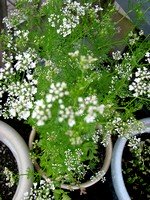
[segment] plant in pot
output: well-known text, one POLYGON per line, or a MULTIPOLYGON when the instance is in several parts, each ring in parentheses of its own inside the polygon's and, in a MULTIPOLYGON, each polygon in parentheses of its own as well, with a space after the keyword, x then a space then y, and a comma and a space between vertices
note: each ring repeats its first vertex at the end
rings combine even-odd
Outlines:
POLYGON ((23 195, 26 191, 30 191, 30 189, 32 185, 32 177, 29 178, 28 173, 29 171, 33 170, 33 168, 31 160, 29 154, 29 150, 26 144, 21 136, 11 127, 7 124, 1 121, 0 122, 0 152, 1 156, 0 169, 0 184, 1 192, 0 196, 4 199, 21 199, 23 195))
POLYGON ((113 37, 115 30, 115 25, 112 19, 114 9, 111 4, 107 9, 103 10, 100 4, 92 0, 87 2, 65 1, 60 0, 56 2, 51 0, 41 4, 40 0, 19 0, 16 6, 17 10, 11 15, 9 19, 4 19, 7 29, 1 36, 4 67, 0 70, 2 106, 1 107, 1 115, 5 118, 13 118, 22 119, 33 127, 30 138, 30 146, 32 150, 31 156, 38 172, 35 176, 35 183, 30 193, 24 193, 24 199, 42 198, 45 199, 70 199, 66 191, 60 188, 73 190, 80 189, 84 193, 83 189, 93 184, 102 178, 108 168, 111 156, 111 136, 116 128, 119 119, 127 128, 131 123, 137 123, 134 117, 134 112, 139 109, 148 100, 132 96, 131 85, 132 75, 137 69, 138 63, 148 50, 148 41, 141 42, 139 35, 137 40, 130 35, 130 39, 123 41, 127 43, 130 40, 134 46, 134 41, 141 45, 133 50, 129 49, 127 53, 121 54, 119 51, 111 53, 114 42, 113 37), (100 152, 105 152, 102 146, 106 147, 106 154, 109 159, 107 162, 100 152), (104 159, 104 165, 100 164, 104 159), (86 180, 91 178, 91 182, 86 180))
POLYGON ((150 113, 149 104, 150 100, 149 99, 150 95, 149 91, 150 85, 150 72, 149 67, 150 63, 149 56, 149 42, 146 37, 147 45, 143 40, 139 40, 136 33, 134 34, 130 34, 131 38, 129 39, 129 43, 128 47, 134 53, 135 63, 136 67, 131 76, 129 88, 130 95, 137 104, 141 104, 137 112, 133 112, 136 119, 141 119, 138 124, 132 124, 127 128, 125 124, 125 127, 119 119, 116 129, 117 134, 120 136, 117 140, 114 147, 112 157, 111 167, 112 179, 115 191, 119 200, 135 199, 139 198, 141 199, 145 199, 149 198, 149 185, 146 179, 149 172, 149 150, 149 141, 150 123, 149 119, 150 113), (145 109, 144 116, 145 118, 147 114, 147 118, 142 119, 142 114, 145 109), (141 52, 141 48, 146 50, 144 54, 140 53, 141 52), (139 99, 145 100, 143 102, 139 99), (147 137, 146 141, 143 139, 147 137))
POLYGON ((149 152, 150 144, 149 133, 144 133, 143 131, 143 133, 133 137, 132 141, 130 138, 128 145, 129 149, 126 149, 126 151, 130 150, 129 151, 130 154, 127 155, 131 155, 131 159, 128 163, 128 160, 123 156, 124 159, 123 164, 123 171, 125 179, 125 181, 127 184, 127 189, 129 192, 131 199, 137 199, 138 197, 141 199, 148 199, 150 195, 150 190, 149 183, 147 179, 147 178, 149 175, 149 166, 150 150, 149 152))
POLYGON ((149 175, 149 143, 150 123, 150 118, 145 118, 140 121, 143 126, 140 131, 137 127, 131 130, 131 135, 127 137, 121 137, 116 141, 113 152, 112 159, 112 178, 115 190, 119 200, 124 199, 138 199, 136 198, 145 199, 149 199, 150 190, 149 185, 147 178, 149 175))

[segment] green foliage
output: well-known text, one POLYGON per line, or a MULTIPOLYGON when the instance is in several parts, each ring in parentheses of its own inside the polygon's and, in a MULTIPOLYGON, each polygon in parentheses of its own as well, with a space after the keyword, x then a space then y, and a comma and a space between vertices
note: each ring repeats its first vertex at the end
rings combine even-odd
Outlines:
POLYGON ((145 39, 140 33, 130 33, 125 40, 128 49, 123 53, 117 51, 113 53, 114 36, 116 32, 115 25, 112 19, 115 10, 110 3, 104 10, 100 6, 102 2, 97 3, 93 0, 80 2, 59 0, 57 1, 51 0, 41 4, 41 0, 17 0, 17 6, 18 12, 11 15, 9 19, 4 19, 7 29, 0 36, 1 49, 3 50, 3 61, 5 66, 0 72, 1 87, 0 94, 4 100, 2 101, 1 112, 4 118, 13 118, 22 119, 35 128, 37 132, 38 142, 35 142, 31 157, 38 160, 43 171, 53 181, 55 186, 54 195, 56 199, 70 199, 60 188, 61 183, 80 184, 88 172, 89 167, 93 170, 99 161, 98 154, 98 147, 100 143, 107 145, 112 134, 115 133, 122 135, 130 134, 132 125, 137 123, 133 114, 144 105, 149 105, 149 91, 148 86, 149 76, 150 42, 145 39), (144 83, 145 88, 141 87, 144 83))
POLYGON ((150 139, 144 136, 144 133, 142 136, 138 137, 134 136, 134 137, 130 139, 130 141, 128 145, 129 146, 128 157, 128 161, 123 163, 123 171, 125 175, 125 179, 127 180, 128 186, 129 184, 131 194, 134 193, 141 198, 143 198, 148 197, 150 190, 149 184, 147 180, 147 176, 149 175, 150 169, 149 171, 150 148, 149 143, 150 145, 150 139))
POLYGON ((54 194, 54 198, 57 200, 71 200, 71 199, 67 194, 67 193, 62 190, 57 190, 59 189, 55 190, 54 194))

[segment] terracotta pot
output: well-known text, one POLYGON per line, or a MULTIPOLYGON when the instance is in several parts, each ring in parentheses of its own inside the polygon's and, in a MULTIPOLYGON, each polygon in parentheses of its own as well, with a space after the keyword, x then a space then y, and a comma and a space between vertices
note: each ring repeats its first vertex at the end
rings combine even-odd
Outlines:
MULTIPOLYGON (((99 180, 103 178, 106 173, 110 165, 112 153, 112 142, 110 138, 110 141, 106 148, 106 150, 104 162, 99 174, 100 175, 98 175, 93 179, 95 180, 90 180, 80 184, 81 185, 76 185, 62 184, 61 187, 62 189, 75 190, 79 189, 84 190, 84 189, 93 185, 99 181, 99 180)), ((49 180, 45 173, 43 172, 37 162, 34 159, 34 164, 37 171, 41 174, 44 179, 49 180)), ((32 129, 29 139, 29 148, 32 149, 32 146, 36 133, 35 129, 32 129)))

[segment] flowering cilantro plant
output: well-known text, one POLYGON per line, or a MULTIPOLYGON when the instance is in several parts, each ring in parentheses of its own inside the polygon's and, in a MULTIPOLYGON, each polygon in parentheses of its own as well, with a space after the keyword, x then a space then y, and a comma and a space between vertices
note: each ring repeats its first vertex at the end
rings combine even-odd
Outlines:
POLYGON ((136 122, 134 115, 137 110, 141 109, 143 105, 148 106, 150 94, 150 86, 149 82, 150 74, 149 68, 150 58, 150 42, 144 39, 142 32, 138 33, 130 33, 124 42, 128 45, 127 52, 122 53, 118 51, 113 52, 114 36, 116 30, 116 25, 112 20, 112 16, 115 11, 112 5, 107 8, 103 9, 100 2, 96 3, 92 0, 80 3, 76 1, 66 0, 55 1, 51 0, 42 3, 38 0, 18 0, 15 11, 9 17, 4 19, 6 28, 2 33, 0 37, 3 54, 3 65, 0 69, 0 87, 1 107, 0 115, 4 118, 16 118, 24 121, 32 126, 37 131, 39 139, 34 144, 35 150, 31 156, 39 160, 40 165, 44 171, 51 179, 56 187, 62 183, 71 183, 79 184, 83 180, 89 169, 93 170, 99 160, 98 153, 98 147, 101 142, 105 147, 109 143, 111 135, 115 133, 122 135, 126 133, 130 134, 131 128, 136 122), (35 149, 40 148, 40 153, 35 149))

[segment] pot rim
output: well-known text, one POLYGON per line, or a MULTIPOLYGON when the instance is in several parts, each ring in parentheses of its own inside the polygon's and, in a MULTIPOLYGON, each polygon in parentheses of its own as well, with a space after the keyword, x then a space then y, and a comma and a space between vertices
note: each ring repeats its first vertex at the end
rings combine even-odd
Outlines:
POLYGON ((0 141, 4 143, 10 150, 15 158, 17 162, 19 176, 19 180, 17 188, 13 198, 13 200, 20 200, 24 197, 24 193, 29 192, 32 186, 33 181, 32 178, 33 177, 28 177, 28 171, 31 170, 33 171, 33 167, 32 163, 30 159, 29 150, 25 142, 18 132, 6 123, 2 121, 0 121, 0 141))
MULTIPOLYGON (((104 162, 102 167, 99 171, 98 175, 94 177, 94 179, 93 180, 89 180, 85 182, 78 185, 62 184, 61 183, 61 188, 63 189, 72 190, 76 190, 80 189, 81 191, 88 187, 92 186, 93 185, 99 181, 99 180, 103 178, 106 173, 107 172, 110 165, 112 154, 112 141, 110 137, 108 145, 106 147, 105 157, 104 162)), ((50 180, 42 170, 39 165, 36 161, 35 159, 34 161, 33 160, 34 164, 34 165, 36 169, 46 181, 50 181, 50 180)), ((36 135, 36 132, 34 128, 33 127, 29 137, 29 149, 32 150, 33 142, 36 135)))
MULTIPOLYGON (((123 151, 125 147, 127 140, 127 138, 123 137, 119 137, 121 138, 118 138, 114 146, 113 153, 112 152, 111 169, 111 173, 113 185, 117 196, 119 200, 129 200, 131 199, 125 186, 124 179, 123 181, 122 166, 122 161, 123 151)), ((150 117, 142 119, 139 121, 143 122, 144 126, 143 130, 140 132, 133 132, 133 136, 140 134, 147 133, 149 133, 150 135, 150 117)))

